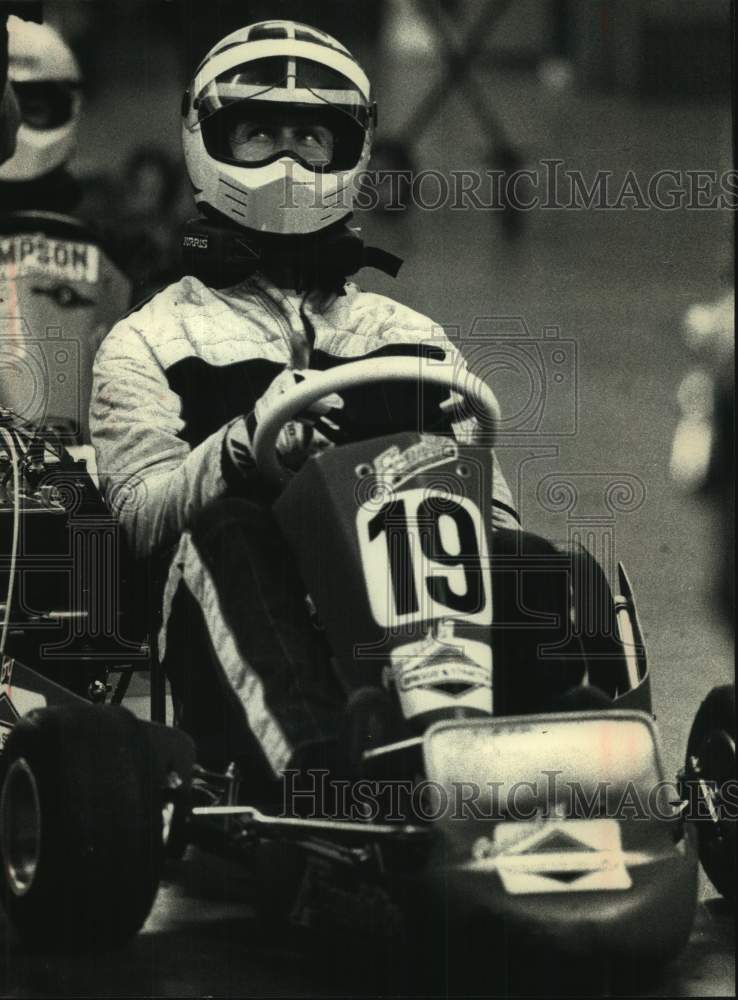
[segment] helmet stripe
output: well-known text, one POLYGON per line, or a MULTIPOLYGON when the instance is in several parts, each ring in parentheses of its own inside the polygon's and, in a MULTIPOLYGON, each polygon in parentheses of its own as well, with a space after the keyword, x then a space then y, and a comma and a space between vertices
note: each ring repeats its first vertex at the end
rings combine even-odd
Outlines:
POLYGON ((265 58, 282 56, 307 59, 329 67, 347 77, 358 89, 365 99, 369 99, 370 85, 367 76, 355 60, 350 56, 325 45, 293 39, 247 42, 233 47, 207 61, 195 79, 193 86, 193 95, 198 96, 205 87, 223 73, 241 64, 265 58))
POLYGON ((265 91, 263 86, 252 84, 231 84, 223 85, 219 88, 219 92, 222 97, 237 101, 257 98, 263 101, 280 102, 286 104, 296 102, 312 104, 324 104, 357 106, 361 100, 360 92, 353 90, 337 90, 322 88, 298 88, 295 84, 294 78, 290 78, 289 87, 275 87, 265 91))

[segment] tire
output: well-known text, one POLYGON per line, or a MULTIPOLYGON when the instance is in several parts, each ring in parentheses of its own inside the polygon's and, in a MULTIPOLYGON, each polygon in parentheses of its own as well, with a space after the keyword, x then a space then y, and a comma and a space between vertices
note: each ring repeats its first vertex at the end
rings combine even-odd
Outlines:
POLYGON ((150 912, 157 890, 163 861, 162 806, 155 761, 143 724, 125 709, 111 706, 58 706, 38 710, 23 718, 10 733, 0 763, 0 852, 3 901, 11 923, 25 944, 42 949, 83 951, 121 945, 139 930, 150 912))
MULTIPOLYGON (((719 787, 725 782, 735 779, 735 735, 736 721, 734 684, 714 688, 703 701, 695 717, 689 736, 686 755, 685 774, 690 781, 700 778, 719 787)), ((735 902, 736 862, 736 840, 735 819, 724 816, 718 821, 707 817, 700 818, 697 824, 699 856, 704 870, 713 885, 726 900, 735 902)), ((719 794, 713 803, 720 806, 719 794)))

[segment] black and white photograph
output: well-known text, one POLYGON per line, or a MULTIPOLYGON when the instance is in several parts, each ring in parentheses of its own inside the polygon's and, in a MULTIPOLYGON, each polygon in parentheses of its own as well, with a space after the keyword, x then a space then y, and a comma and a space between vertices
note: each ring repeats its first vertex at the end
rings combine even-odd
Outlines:
POLYGON ((734 533, 735 21, 733 0, 0 0, 0 997, 373 997, 735 997, 736 822, 734 533))

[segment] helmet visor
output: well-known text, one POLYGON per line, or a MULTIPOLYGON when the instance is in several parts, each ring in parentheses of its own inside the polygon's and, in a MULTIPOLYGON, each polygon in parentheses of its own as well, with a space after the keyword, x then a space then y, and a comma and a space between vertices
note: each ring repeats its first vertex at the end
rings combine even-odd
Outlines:
POLYGON ((352 170, 360 159, 372 115, 368 100, 350 80, 330 67, 302 58, 270 57, 244 63, 216 77, 194 96, 193 105, 208 153, 218 160, 250 166, 259 166, 289 154, 311 170, 352 170))
POLYGON ((20 110, 22 121, 31 128, 42 130, 56 129, 70 122, 76 113, 79 96, 78 87, 74 84, 55 81, 44 81, 32 82, 12 82, 20 110))

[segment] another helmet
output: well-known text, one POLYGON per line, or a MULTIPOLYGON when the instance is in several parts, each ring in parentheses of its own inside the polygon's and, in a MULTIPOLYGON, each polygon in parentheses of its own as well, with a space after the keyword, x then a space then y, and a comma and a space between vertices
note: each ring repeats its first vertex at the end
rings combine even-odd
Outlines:
POLYGON ((376 115, 366 75, 348 50, 328 34, 292 21, 276 20, 257 23, 229 34, 210 51, 198 68, 183 103, 183 144, 185 160, 198 207, 206 213, 215 212, 248 229, 271 234, 312 234, 346 218, 352 211, 357 177, 368 165, 376 115), (335 140, 331 162, 314 168, 290 151, 279 151, 257 163, 246 164, 233 158, 228 135, 234 119, 247 113, 257 119, 284 113, 319 116, 330 128, 335 140))
POLYGON ((22 119, 14 156, 0 167, 0 181, 31 181, 46 175, 67 161, 74 150, 76 130, 81 108, 81 76, 78 64, 69 46, 52 27, 10 17, 8 21, 9 49, 8 75, 17 97, 22 119))

